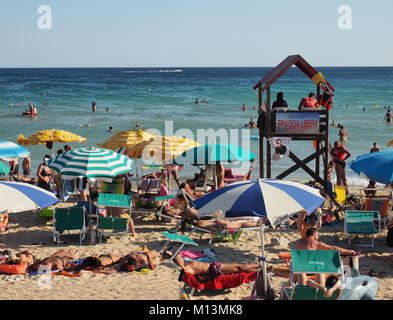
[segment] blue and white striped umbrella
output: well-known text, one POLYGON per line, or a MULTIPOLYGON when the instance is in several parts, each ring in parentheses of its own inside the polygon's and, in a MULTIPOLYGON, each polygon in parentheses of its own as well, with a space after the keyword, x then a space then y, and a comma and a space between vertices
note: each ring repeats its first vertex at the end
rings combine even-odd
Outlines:
POLYGON ((6 161, 9 161, 14 160, 20 157, 26 157, 30 155, 30 152, 26 149, 12 142, 8 141, 0 141, 0 159, 2 159, 6 161))
POLYGON ((23 212, 24 211, 33 210, 42 208, 46 208, 59 202, 59 199, 55 197, 53 193, 39 187, 25 183, 0 181, 0 212, 6 211, 9 213, 23 212))
POLYGON ((225 212, 227 217, 242 216, 258 216, 267 217, 272 225, 278 225, 300 211, 305 210, 310 213, 324 204, 325 200, 320 194, 319 190, 296 182, 273 179, 257 179, 233 183, 206 195, 193 202, 200 215, 205 216, 211 214, 217 210, 225 212))
POLYGON ((81 148, 67 152, 55 158, 49 165, 50 168, 61 174, 62 178, 66 180, 85 177, 92 179, 110 180, 118 175, 126 173, 131 171, 133 162, 129 157, 117 153, 110 150, 93 147, 88 148, 81 148))

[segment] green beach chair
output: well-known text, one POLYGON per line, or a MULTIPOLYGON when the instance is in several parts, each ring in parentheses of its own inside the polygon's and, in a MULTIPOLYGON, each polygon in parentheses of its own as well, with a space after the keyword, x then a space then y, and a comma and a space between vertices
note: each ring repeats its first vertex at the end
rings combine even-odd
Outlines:
POLYGON ((290 276, 291 284, 291 288, 284 288, 282 292, 282 297, 285 300, 338 300, 340 292, 337 289, 330 298, 325 298, 321 290, 307 286, 296 285, 293 281, 293 274, 305 273, 310 274, 335 274, 340 275, 344 281, 344 270, 340 255, 338 250, 291 250, 290 276))
POLYGON ((369 246, 374 247, 374 235, 380 233, 381 225, 380 215, 378 211, 346 211, 345 214, 344 229, 344 233, 348 235, 349 241, 349 245, 351 241, 351 235, 371 235, 372 239, 371 244, 357 244, 357 246, 369 246), (378 220, 378 231, 375 226, 374 220, 378 220))
POLYGON ((166 249, 170 242, 173 242, 180 243, 179 247, 169 260, 171 262, 173 262, 173 260, 176 256, 182 249, 185 245, 199 246, 198 245, 198 243, 197 243, 188 237, 186 236, 168 232, 163 232, 162 234, 168 239, 164 245, 161 249, 160 252, 162 252, 166 249))
POLYGON ((155 198, 155 201, 162 201, 160 208, 158 212, 156 212, 156 215, 165 219, 168 219, 172 221, 176 221, 177 223, 175 227, 171 232, 177 232, 183 220, 167 215, 166 216, 163 212, 163 209, 165 205, 169 204, 170 201, 176 197, 176 194, 172 194, 170 195, 158 197, 155 198))
MULTIPOLYGON (((113 232, 106 232, 106 234, 110 234, 115 235, 122 233, 123 234, 129 232, 128 222, 128 218, 112 217, 103 217, 97 214, 97 231, 99 238, 100 244, 102 241, 102 237, 104 233, 104 230, 113 230, 113 232)), ((113 207, 122 208, 128 208, 130 213, 130 220, 131 218, 131 213, 132 199, 130 195, 115 194, 107 193, 100 193, 97 202, 97 206, 113 207)))
POLYGON ((84 207, 80 208, 73 207, 69 208, 53 208, 53 237, 55 242, 59 243, 60 239, 60 235, 64 235, 63 232, 68 231, 67 235, 71 235, 70 230, 79 230, 80 240, 80 245, 82 244, 82 240, 84 240, 86 235, 86 226, 85 222, 86 210, 84 207))

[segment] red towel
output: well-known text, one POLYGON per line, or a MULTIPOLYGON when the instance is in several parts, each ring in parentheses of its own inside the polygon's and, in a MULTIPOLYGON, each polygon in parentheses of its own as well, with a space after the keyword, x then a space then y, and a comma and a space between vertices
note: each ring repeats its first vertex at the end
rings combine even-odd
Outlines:
POLYGON ((253 273, 239 273, 227 275, 221 275, 209 281, 209 277, 201 276, 196 277, 188 273, 184 273, 184 274, 181 280, 192 287, 198 289, 202 290, 207 289, 213 289, 217 290, 231 288, 236 287, 248 282, 255 281, 257 277, 257 272, 253 273))

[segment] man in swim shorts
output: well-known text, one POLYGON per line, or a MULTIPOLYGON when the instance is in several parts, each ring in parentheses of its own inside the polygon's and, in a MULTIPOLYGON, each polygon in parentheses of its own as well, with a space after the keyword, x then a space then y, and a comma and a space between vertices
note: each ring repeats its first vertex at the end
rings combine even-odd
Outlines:
MULTIPOLYGON (((211 276, 225 275, 239 273, 253 273, 259 271, 259 266, 257 263, 251 264, 225 263, 212 262, 210 263, 206 262, 194 261, 185 262, 180 255, 176 255, 173 260, 178 266, 186 272, 192 275, 211 276)), ((164 250, 162 255, 163 259, 172 257, 172 252, 168 250, 164 250)), ((270 273, 273 269, 273 266, 271 266, 266 270, 270 273)))

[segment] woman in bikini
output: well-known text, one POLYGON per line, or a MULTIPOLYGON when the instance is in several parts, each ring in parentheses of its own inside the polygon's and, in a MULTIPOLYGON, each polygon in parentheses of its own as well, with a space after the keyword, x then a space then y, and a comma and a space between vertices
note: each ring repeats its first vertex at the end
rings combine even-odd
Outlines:
POLYGON ((334 146, 331 151, 332 158, 334 158, 332 160, 335 165, 336 174, 337 178, 337 185, 347 187, 347 184, 345 172, 346 160, 352 155, 341 142, 337 141, 335 141, 334 146))
POLYGON ((71 266, 70 265, 69 261, 76 260, 76 253, 78 252, 73 249, 71 249, 66 252, 65 250, 61 250, 42 260, 38 262, 31 266, 31 270, 36 271, 43 267, 47 270, 52 271, 61 271, 69 268, 71 266))
POLYGON ((50 156, 46 155, 43 160, 43 161, 39 166, 37 172, 38 182, 37 186, 49 191, 51 191, 51 182, 53 182, 53 176, 48 166, 48 165, 50 161, 50 156))
POLYGON ((155 265, 153 264, 153 260, 161 256, 161 254, 154 250, 149 251, 145 245, 141 252, 133 253, 128 254, 120 259, 117 264, 118 271, 130 271, 128 272, 137 271, 143 269, 148 269, 155 270, 155 265))

